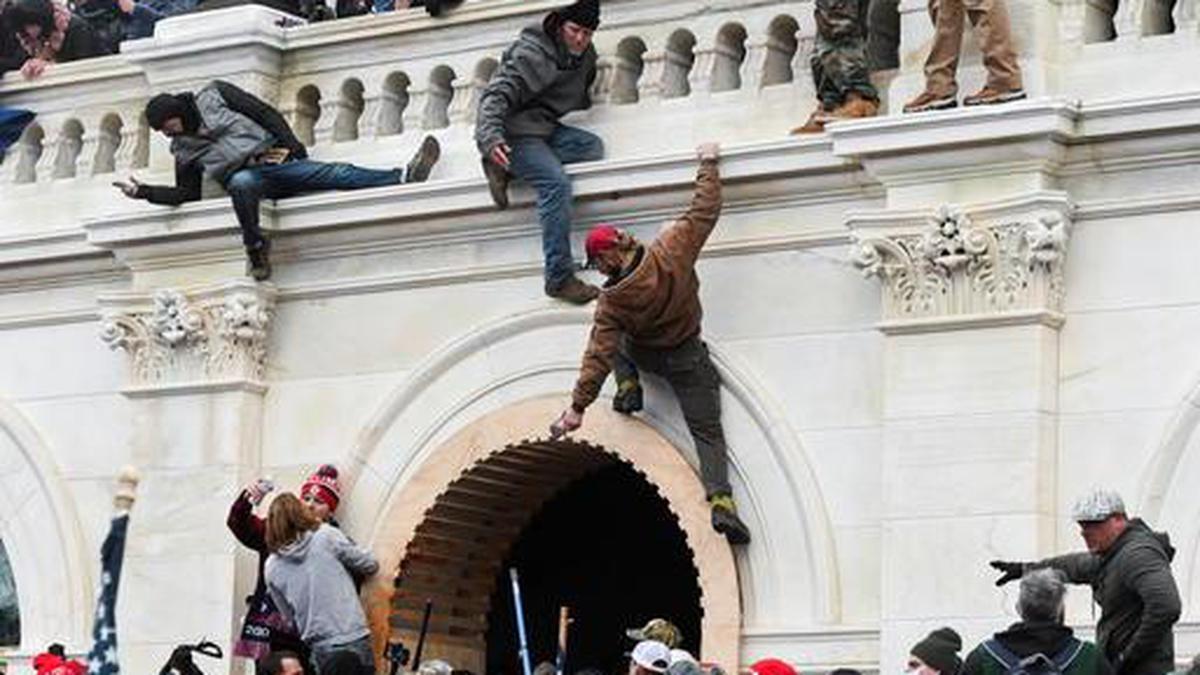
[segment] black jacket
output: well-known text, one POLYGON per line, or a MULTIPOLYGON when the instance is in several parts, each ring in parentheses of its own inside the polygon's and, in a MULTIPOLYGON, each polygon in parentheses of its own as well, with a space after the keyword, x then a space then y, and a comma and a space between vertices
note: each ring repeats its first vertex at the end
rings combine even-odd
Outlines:
MULTIPOLYGON (((1073 637, 1072 629, 1059 623, 1027 623, 1019 622, 994 635, 995 639, 1019 657, 1023 658, 1040 653, 1052 658, 1059 654, 1073 637)), ((993 659, 981 645, 973 650, 965 661, 960 675, 984 675, 986 659, 993 659)), ((1112 667, 1102 653, 1095 659, 1095 667, 1078 675, 1113 675, 1112 667)), ((1068 675, 1071 675, 1079 669, 1068 668, 1068 675)))
MULTIPOLYGON (((247 117, 270 133, 282 147, 287 148, 295 159, 307 158, 306 148, 296 137, 280 113, 264 101, 234 85, 223 81, 214 81, 218 92, 229 108, 247 117)), ((176 186, 142 185, 137 196, 152 203, 175 206, 185 202, 200 200, 203 172, 200 166, 177 161, 175 166, 176 186)))
POLYGON ((1166 534, 1153 532, 1141 519, 1132 519, 1125 531, 1105 554, 1077 553, 1046 559, 1028 567, 1051 567, 1064 572, 1072 583, 1092 585, 1094 599, 1102 611, 1097 627, 1097 644, 1112 663, 1117 675, 1161 675, 1174 671, 1173 626, 1181 615, 1181 602, 1170 564, 1175 552, 1166 534))

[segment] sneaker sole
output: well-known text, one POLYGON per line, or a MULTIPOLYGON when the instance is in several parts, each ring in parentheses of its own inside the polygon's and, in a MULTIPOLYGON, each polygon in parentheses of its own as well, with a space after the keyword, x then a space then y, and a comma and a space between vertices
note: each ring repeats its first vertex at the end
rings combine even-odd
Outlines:
POLYGON ((1023 91, 1019 92, 1011 92, 991 99, 970 101, 964 100, 963 105, 969 107, 976 107, 986 105, 993 105, 1007 103, 1025 99, 1027 98, 1027 94, 1023 91))
POLYGON ((736 546, 743 546, 750 543, 750 538, 748 534, 731 526, 722 524, 714 527, 717 532, 725 537, 730 544, 736 546))
POLYGON ((426 136, 416 154, 406 168, 405 183, 419 183, 424 182, 428 179, 433 167, 440 158, 440 143, 432 136, 426 136))
POLYGON ((912 113, 918 113, 953 109, 959 106, 957 99, 942 99, 920 107, 912 108, 906 108, 902 111, 907 114, 912 113))

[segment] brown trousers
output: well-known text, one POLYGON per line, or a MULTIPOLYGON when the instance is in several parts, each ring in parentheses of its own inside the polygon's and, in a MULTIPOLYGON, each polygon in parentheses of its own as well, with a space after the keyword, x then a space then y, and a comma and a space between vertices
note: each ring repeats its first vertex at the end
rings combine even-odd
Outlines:
POLYGON ((994 90, 1005 91, 1023 88, 1017 56, 1012 44, 1010 21, 1005 0, 929 0, 929 12, 935 28, 935 37, 925 67, 927 92, 940 96, 953 96, 957 94, 956 74, 964 31, 964 18, 969 18, 982 52, 983 63, 988 72, 987 85, 994 90))

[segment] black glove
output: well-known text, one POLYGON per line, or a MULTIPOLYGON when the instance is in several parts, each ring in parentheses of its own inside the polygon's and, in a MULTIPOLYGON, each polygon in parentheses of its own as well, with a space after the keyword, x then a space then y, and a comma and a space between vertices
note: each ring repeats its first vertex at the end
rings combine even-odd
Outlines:
POLYGON ((1001 577, 995 582, 996 586, 1000 587, 1011 581, 1018 580, 1023 576, 1025 569, 1025 564, 1018 562, 997 561, 990 561, 990 566, 1002 573, 1001 577))

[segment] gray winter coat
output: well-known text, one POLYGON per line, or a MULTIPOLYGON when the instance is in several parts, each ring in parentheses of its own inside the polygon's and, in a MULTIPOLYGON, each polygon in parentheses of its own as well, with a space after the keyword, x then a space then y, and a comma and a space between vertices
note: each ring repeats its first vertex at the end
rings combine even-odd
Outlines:
POLYGON ((572 111, 591 107, 590 88, 596 77, 597 54, 592 46, 580 57, 572 56, 558 39, 554 22, 548 21, 543 25, 529 26, 522 31, 518 39, 505 51, 499 69, 482 94, 478 111, 475 139, 480 152, 487 155, 493 147, 509 138, 522 136, 547 137, 557 128, 560 117, 572 111))
POLYGON ((316 531, 307 533, 298 540, 270 556, 266 562, 265 573, 268 591, 279 609, 296 627, 303 641, 311 647, 331 647, 355 641, 370 634, 352 575, 368 576, 378 572, 379 564, 370 552, 355 545, 337 528, 323 523, 316 531))
POLYGON ((1063 571, 1072 583, 1092 585, 1094 599, 1102 611, 1097 627, 1097 642, 1118 675, 1161 675, 1174 671, 1173 626, 1181 615, 1181 600, 1169 565, 1175 552, 1166 533, 1154 533, 1141 519, 1131 519, 1125 531, 1105 554, 1077 553, 1051 558, 1029 565, 1030 568, 1051 567, 1063 571))
POLYGON ((205 174, 223 185, 231 174, 244 166, 248 159, 264 152, 276 144, 276 139, 269 131, 246 116, 232 109, 219 92, 215 83, 211 83, 198 91, 195 96, 195 103, 201 117, 202 127, 196 136, 184 135, 175 137, 171 143, 170 150, 178 163, 201 165, 205 174))

